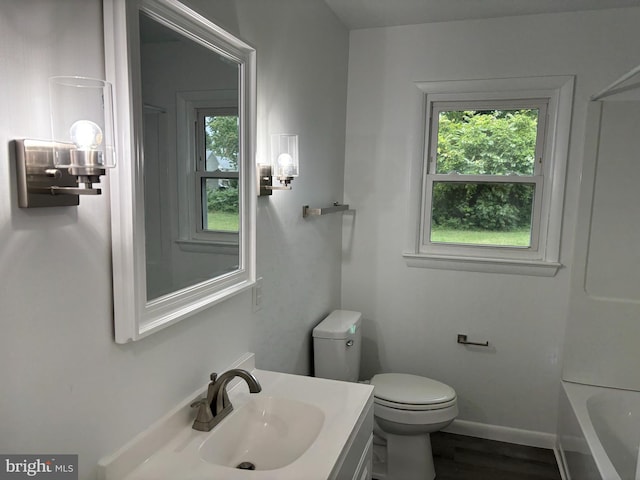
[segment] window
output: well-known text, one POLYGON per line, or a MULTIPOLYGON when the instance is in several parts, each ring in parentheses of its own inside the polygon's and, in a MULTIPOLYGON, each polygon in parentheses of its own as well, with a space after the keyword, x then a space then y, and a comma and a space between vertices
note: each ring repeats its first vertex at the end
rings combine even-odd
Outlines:
POLYGON ((425 224, 425 241, 429 244, 467 245, 519 249, 536 247, 540 220, 539 202, 535 200, 542 195, 544 179, 542 166, 547 104, 547 99, 525 101, 455 102, 433 102, 430 120, 429 160, 427 178, 427 218, 425 224))
POLYGON ((558 268, 560 230, 573 77, 542 77, 538 78, 426 83, 417 85, 425 94, 425 138, 421 210, 416 251, 404 254, 408 264, 414 266, 530 274, 549 276, 554 275, 558 268))
POLYGON ((197 153, 195 181, 195 190, 198 200, 195 204, 197 210, 196 216, 199 220, 196 232, 238 232, 239 222, 238 159, 239 147, 238 136, 239 128, 237 108, 209 108, 196 110, 197 121, 196 128, 197 153))
POLYGON ((236 251, 239 240, 240 225, 242 221, 239 213, 241 200, 239 186, 241 172, 238 163, 240 148, 239 140, 240 128, 237 90, 216 90, 210 91, 177 92, 177 148, 180 159, 177 168, 178 179, 179 237, 176 241, 182 250, 191 251, 224 253, 236 251))

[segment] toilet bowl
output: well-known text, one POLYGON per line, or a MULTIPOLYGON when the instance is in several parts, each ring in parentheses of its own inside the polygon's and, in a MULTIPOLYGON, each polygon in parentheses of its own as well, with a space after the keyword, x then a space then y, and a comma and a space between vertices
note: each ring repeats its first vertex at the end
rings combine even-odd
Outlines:
POLYGON ((374 414, 376 425, 379 429, 376 433, 386 439, 386 464, 374 469, 374 478, 390 480, 422 480, 435 478, 435 474, 429 434, 445 427, 453 421, 458 413, 456 392, 450 386, 428 378, 414 375, 398 373, 375 374, 370 383, 374 386, 374 414))
MULTIPOLYGON (((386 441, 377 443, 376 447, 383 447, 385 451, 381 458, 386 459, 374 465, 373 478, 379 480, 432 480, 435 476, 429 434, 448 426, 458 414, 457 399, 454 389, 443 383, 422 376, 400 373, 382 373, 374 376, 370 382, 374 387, 374 410, 375 432, 386 441)), ((346 381, 357 381, 360 367, 361 337, 361 313, 337 309, 313 329, 315 376, 346 381)))

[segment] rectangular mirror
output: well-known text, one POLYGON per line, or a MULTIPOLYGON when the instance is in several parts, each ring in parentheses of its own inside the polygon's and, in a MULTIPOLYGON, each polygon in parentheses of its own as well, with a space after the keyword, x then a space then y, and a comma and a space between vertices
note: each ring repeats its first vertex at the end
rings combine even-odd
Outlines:
POLYGON ((175 0, 104 0, 107 79, 115 85, 118 167, 110 176, 112 219, 115 336, 118 344, 137 340, 253 286, 255 277, 255 50, 235 37, 175 0))

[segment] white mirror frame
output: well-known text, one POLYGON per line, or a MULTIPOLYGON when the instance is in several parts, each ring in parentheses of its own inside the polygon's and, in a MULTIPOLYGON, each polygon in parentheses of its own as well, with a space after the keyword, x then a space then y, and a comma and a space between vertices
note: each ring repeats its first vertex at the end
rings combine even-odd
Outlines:
POLYGON ((138 340, 251 287, 255 282, 255 226, 256 182, 255 149, 256 127, 256 62, 254 49, 176 0, 104 0, 105 63, 107 80, 113 84, 115 92, 117 165, 109 174, 112 238, 115 341, 120 344, 138 340), (139 14, 140 10, 162 24, 221 55, 231 59, 240 65, 239 97, 240 101, 240 186, 240 269, 147 302, 143 176, 142 111, 139 42, 139 14))

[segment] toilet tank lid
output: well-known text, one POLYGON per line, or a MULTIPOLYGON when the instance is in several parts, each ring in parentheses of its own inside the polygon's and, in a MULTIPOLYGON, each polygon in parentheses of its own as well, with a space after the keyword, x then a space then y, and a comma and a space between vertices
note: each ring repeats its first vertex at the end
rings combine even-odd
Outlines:
POLYGON ((335 310, 330 314, 313 329, 313 337, 318 338, 341 339, 346 338, 350 334, 355 334, 360 326, 362 314, 359 312, 344 310, 335 310))

